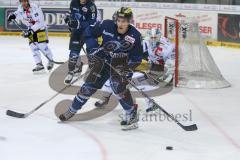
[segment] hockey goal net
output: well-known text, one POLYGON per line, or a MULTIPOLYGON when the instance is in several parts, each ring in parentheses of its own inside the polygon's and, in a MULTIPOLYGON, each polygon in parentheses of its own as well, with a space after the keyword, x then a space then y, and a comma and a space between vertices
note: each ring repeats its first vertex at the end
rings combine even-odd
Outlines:
POLYGON ((187 18, 179 20, 169 17, 165 17, 165 36, 175 43, 176 49, 175 54, 176 52, 175 61, 175 87, 196 88, 223 88, 231 86, 224 78, 221 73, 213 59, 207 47, 201 37, 199 31, 199 25, 198 21, 192 18, 187 18))

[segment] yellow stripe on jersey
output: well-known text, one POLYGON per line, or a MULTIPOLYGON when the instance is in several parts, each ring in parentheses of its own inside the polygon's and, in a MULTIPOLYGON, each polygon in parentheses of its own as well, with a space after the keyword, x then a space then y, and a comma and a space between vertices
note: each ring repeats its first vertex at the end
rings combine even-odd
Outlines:
POLYGON ((102 45, 103 41, 103 39, 101 35, 99 38, 98 36, 98 44, 101 45, 102 45))

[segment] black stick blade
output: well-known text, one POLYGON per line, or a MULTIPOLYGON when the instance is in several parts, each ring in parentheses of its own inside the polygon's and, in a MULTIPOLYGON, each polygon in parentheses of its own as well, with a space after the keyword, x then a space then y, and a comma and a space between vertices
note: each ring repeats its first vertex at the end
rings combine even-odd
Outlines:
POLYGON ((66 62, 61 62, 53 61, 53 63, 58 64, 64 64, 66 62))
POLYGON ((186 126, 182 126, 182 128, 186 131, 194 131, 198 130, 198 128, 196 124, 192 124, 194 125, 186 126))
POLYGON ((17 118, 25 118, 25 114, 20 113, 9 110, 7 110, 6 114, 9 116, 17 118))

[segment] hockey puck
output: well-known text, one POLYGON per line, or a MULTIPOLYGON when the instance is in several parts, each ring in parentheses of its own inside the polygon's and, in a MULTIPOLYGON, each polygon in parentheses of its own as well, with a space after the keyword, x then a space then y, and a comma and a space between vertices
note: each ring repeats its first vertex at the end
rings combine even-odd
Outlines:
POLYGON ((166 150, 173 150, 173 147, 172 146, 168 146, 167 145, 166 150))
POLYGON ((0 141, 6 141, 6 137, 4 137, 0 136, 0 141))

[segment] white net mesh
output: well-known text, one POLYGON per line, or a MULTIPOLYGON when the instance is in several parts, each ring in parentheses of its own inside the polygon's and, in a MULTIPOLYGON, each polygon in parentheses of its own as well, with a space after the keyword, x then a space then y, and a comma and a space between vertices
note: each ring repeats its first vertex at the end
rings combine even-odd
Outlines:
POLYGON ((176 71, 176 82, 178 87, 195 88, 223 88, 231 86, 224 78, 221 73, 214 61, 207 47, 201 37, 199 32, 199 28, 198 21, 193 19, 187 19, 176 21, 177 20, 167 19, 166 24, 167 37, 176 42, 178 38, 178 68, 176 71), (179 21, 179 27, 176 25, 179 21), (176 30, 178 30, 178 35, 176 34, 176 30))

